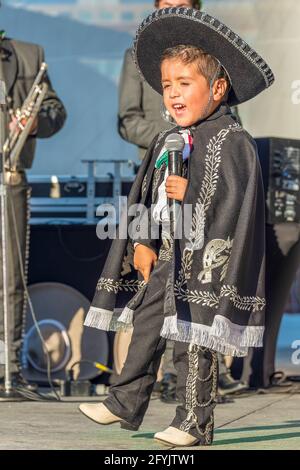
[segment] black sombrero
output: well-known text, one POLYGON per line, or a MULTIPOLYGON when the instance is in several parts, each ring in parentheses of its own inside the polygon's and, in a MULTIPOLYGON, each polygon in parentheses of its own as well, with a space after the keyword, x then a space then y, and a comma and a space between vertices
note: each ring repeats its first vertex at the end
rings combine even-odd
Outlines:
POLYGON ((232 84, 227 103, 232 106, 242 103, 252 98, 270 86, 274 81, 274 76, 272 70, 259 54, 254 50, 239 36, 220 21, 209 15, 198 10, 187 8, 177 8, 173 7, 155 11, 145 19, 138 28, 133 52, 135 62, 141 74, 153 89, 162 94, 160 64, 161 56, 165 49, 182 44, 191 45, 201 48, 218 59, 228 74, 232 84))

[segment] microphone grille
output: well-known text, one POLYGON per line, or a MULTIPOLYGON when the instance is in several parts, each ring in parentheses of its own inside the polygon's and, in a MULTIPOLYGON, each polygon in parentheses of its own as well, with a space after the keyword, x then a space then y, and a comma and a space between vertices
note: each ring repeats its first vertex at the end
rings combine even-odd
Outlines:
POLYGON ((182 151, 185 145, 185 143, 184 139, 181 134, 176 133, 172 133, 166 137, 165 144, 165 146, 168 151, 182 151))

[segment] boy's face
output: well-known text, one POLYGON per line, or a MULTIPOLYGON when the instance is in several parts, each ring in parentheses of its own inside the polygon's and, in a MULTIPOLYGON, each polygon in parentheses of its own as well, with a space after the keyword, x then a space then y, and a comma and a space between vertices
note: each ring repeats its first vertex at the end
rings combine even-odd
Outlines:
POLYGON ((192 125, 204 117, 203 114, 206 109, 209 99, 210 90, 207 80, 198 70, 196 64, 184 64, 180 59, 165 59, 162 63, 161 67, 163 94, 164 103, 167 109, 177 124, 183 127, 187 127, 192 125))

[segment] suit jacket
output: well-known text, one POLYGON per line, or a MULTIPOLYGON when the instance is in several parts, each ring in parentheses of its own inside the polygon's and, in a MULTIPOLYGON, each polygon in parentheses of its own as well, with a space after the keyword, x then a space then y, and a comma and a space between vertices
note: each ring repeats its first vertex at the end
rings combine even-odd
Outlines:
POLYGON ((120 81, 119 100, 119 122, 118 126, 121 137, 127 141, 136 145, 139 147, 139 158, 143 159, 147 149, 155 136, 160 132, 175 126, 162 119, 161 115, 162 107, 162 97, 145 82, 139 74, 132 57, 132 50, 128 49, 125 54, 122 72, 120 81))
MULTIPOLYGON (((2 67, 8 99, 8 105, 10 109, 15 110, 21 107, 28 94, 39 71, 41 64, 44 60, 44 53, 43 48, 38 45, 23 42, 10 39, 4 39, 2 43, 2 67)), ((24 169, 31 168, 34 156, 36 145, 36 138, 46 138, 51 136, 61 129, 66 119, 66 111, 63 104, 54 91, 46 73, 46 80, 49 86, 48 91, 43 101, 38 117, 38 124, 37 133, 28 137, 21 154, 18 169, 22 170, 24 169)))

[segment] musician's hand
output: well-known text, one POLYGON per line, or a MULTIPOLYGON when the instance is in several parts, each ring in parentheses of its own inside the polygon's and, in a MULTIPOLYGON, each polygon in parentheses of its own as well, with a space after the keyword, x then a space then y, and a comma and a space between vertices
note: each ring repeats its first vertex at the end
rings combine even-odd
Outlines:
POLYGON ((157 256, 153 250, 141 244, 138 244, 135 249, 134 254, 134 268, 141 273, 143 277, 145 282, 148 282, 150 275, 153 268, 157 261, 157 256))
POLYGON ((37 115, 33 122, 30 130, 30 135, 35 135, 37 132, 38 122, 38 118, 37 115))
POLYGON ((175 199, 179 201, 182 201, 184 197, 186 190, 188 182, 188 180, 179 176, 175 175, 171 175, 167 177, 166 181, 166 185, 165 185, 167 197, 171 199, 175 199))
MULTIPOLYGON (((16 117, 14 116, 13 115, 12 119, 9 124, 9 130, 12 131, 20 133, 22 130, 20 126, 18 125, 18 121, 16 117)), ((30 133, 28 134, 32 135, 36 134, 37 130, 38 122, 38 118, 36 117, 33 122, 31 128, 30 133)), ((23 128, 26 124, 26 120, 25 118, 21 120, 21 125, 23 128)))
POLYGON ((9 130, 11 131, 18 132, 16 131, 21 132, 21 130, 18 126, 18 121, 16 117, 14 116, 13 115, 12 119, 9 124, 9 130))

